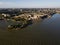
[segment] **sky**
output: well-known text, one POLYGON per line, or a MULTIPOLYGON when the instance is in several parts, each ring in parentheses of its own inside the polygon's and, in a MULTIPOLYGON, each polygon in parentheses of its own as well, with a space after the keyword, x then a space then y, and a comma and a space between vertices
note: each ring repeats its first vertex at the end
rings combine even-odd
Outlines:
POLYGON ((60 0, 0 0, 0 8, 60 8, 60 0))

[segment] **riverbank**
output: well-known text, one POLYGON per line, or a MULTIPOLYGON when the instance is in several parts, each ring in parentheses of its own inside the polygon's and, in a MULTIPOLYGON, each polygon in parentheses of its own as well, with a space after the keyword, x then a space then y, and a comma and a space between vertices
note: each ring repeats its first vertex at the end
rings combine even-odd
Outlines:
MULTIPOLYGON (((4 24, 6 23, 7 24, 6 29, 8 29, 8 31, 16 30, 20 30, 29 26, 29 25, 33 25, 32 24, 37 22, 37 23, 45 19, 46 18, 48 18, 53 17, 45 14, 46 15, 36 15, 38 14, 34 15, 32 18, 31 15, 28 15, 26 18, 26 15, 21 15, 21 17, 19 16, 16 17, 15 15, 14 17, 9 19, 10 18, 4 19, 5 23, 4 24), (29 18, 29 16, 30 16, 30 17, 29 18)), ((2 20, 1 19, 1 21, 2 21, 2 20)))

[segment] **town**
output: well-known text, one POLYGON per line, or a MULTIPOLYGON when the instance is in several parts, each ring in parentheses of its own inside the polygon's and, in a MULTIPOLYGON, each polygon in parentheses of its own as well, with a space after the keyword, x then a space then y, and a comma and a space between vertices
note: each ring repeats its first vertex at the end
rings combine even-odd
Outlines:
POLYGON ((1 7, 0 12, 0 20, 4 20, 8 22, 9 23, 7 27, 7 28, 11 30, 12 29, 18 29, 16 30, 21 29, 27 27, 29 25, 33 24, 35 20, 36 21, 40 19, 43 20, 43 19, 52 17, 54 14, 59 13, 60 13, 60 9, 58 8, 6 8, 2 9, 1 7))

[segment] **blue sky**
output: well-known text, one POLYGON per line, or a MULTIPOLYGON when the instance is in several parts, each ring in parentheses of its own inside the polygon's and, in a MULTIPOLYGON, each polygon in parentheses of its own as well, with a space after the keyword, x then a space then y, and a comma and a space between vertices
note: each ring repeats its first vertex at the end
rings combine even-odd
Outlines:
POLYGON ((60 0, 0 0, 0 8, 60 8, 60 0))

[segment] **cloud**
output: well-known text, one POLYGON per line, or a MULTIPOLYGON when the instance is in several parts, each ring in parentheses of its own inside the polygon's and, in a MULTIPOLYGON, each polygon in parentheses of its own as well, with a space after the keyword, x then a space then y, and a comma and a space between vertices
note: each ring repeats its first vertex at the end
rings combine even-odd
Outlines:
POLYGON ((3 8, 14 7, 16 6, 16 3, 10 2, 0 2, 0 8, 3 8))
POLYGON ((0 5, 4 4, 2 3, 4 2, 0 2, 0 5))

